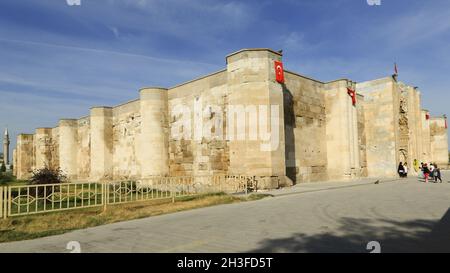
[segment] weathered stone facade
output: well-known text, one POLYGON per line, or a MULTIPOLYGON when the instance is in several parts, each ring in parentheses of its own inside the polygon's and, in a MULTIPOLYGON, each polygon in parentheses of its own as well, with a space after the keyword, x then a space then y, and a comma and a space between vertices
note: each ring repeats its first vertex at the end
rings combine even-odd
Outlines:
POLYGON ((419 90, 399 82, 393 77, 358 83, 345 79, 326 83, 284 70, 284 83, 277 82, 274 62, 283 60, 281 54, 268 49, 247 49, 232 54, 226 57, 226 69, 171 88, 142 88, 138 99, 115 107, 93 107, 88 117, 61 120, 56 128, 40 128, 32 135, 19 134, 14 156, 15 171, 19 179, 27 178, 31 170, 45 166, 60 167, 72 180, 138 180, 157 175, 169 176, 236 175, 257 175, 264 186, 270 188, 304 182, 331 180, 342 180, 368 176, 377 177, 395 176, 398 161, 408 162, 412 166, 414 159, 425 162, 435 161, 443 167, 448 165, 448 152, 446 120, 442 118, 428 118, 428 112, 422 110, 419 90), (348 89, 357 91, 355 105, 348 89), (275 133, 278 140, 274 145, 275 133), (251 137, 253 133, 260 137, 251 137))
POLYGON ((431 151, 432 158, 432 162, 436 163, 439 166, 446 166, 449 160, 448 147, 448 139, 447 128, 448 126, 445 117, 435 117, 430 119, 431 151))

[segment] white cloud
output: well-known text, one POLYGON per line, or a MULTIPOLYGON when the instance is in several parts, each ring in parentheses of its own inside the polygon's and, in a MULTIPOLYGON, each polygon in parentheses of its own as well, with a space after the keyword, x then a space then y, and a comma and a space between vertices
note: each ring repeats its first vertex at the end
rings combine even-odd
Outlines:
POLYGON ((117 27, 109 27, 109 28, 112 32, 116 38, 119 38, 119 31, 117 27))

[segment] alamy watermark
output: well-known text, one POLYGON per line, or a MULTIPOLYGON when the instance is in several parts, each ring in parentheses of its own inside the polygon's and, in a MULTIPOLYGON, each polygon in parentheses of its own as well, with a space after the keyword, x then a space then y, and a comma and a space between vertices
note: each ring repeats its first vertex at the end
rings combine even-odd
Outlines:
POLYGON ((68 250, 70 250, 70 253, 81 253, 81 244, 77 241, 71 241, 67 243, 66 248, 68 250))
POLYGON ((380 6, 382 1, 383 0, 366 0, 368 5, 373 6, 380 6))
POLYGON ((374 253, 377 254, 381 253, 381 244, 377 241, 372 241, 367 244, 366 249, 370 251, 370 253, 374 253))
POLYGON ((81 0, 66 0, 67 5, 72 6, 80 6, 81 4, 81 0))
POLYGON ((280 109, 279 105, 229 105, 222 107, 215 105, 209 105, 203 106, 201 98, 196 98, 192 108, 186 105, 180 104, 175 105, 171 110, 171 137, 175 140, 179 140, 210 141, 214 140, 241 141, 259 141, 261 151, 276 151, 280 143, 280 109))

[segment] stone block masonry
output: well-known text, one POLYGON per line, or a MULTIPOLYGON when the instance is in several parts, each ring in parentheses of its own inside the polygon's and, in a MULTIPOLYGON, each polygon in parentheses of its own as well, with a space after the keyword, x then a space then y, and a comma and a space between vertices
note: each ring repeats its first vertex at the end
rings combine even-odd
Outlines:
POLYGON ((260 188, 274 188, 305 182, 331 180, 348 180, 363 177, 394 177, 399 160, 411 164, 415 159, 425 162, 434 161, 443 167, 448 165, 448 154, 446 119, 429 117, 429 112, 422 109, 419 90, 389 77, 361 83, 343 79, 325 83, 285 70, 283 83, 276 77, 275 62, 282 62, 281 53, 268 49, 242 49, 226 57, 226 67, 219 71, 170 88, 147 87, 140 90, 138 99, 113 107, 92 107, 88 116, 78 119, 61 119, 56 128, 38 128, 33 135, 20 134, 13 153, 14 169, 19 179, 27 179, 32 170, 47 166, 60 168, 74 181, 101 181, 142 180, 155 176, 251 175, 259 178, 260 188), (353 97, 349 90, 357 91, 353 97))
POLYGON ((431 154, 432 162, 437 164, 441 168, 447 168, 449 159, 448 148, 448 136, 447 132, 448 126, 447 122, 446 117, 435 117, 430 119, 430 131, 431 139, 430 137, 431 145, 431 154))

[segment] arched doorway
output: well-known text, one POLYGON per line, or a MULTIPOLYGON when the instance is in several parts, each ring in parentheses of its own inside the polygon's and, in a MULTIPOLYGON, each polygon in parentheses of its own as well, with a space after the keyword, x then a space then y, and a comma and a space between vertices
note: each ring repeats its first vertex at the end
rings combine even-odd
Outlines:
POLYGON ((405 162, 408 163, 408 160, 407 151, 403 149, 401 149, 400 152, 399 157, 399 161, 405 163, 405 162))

